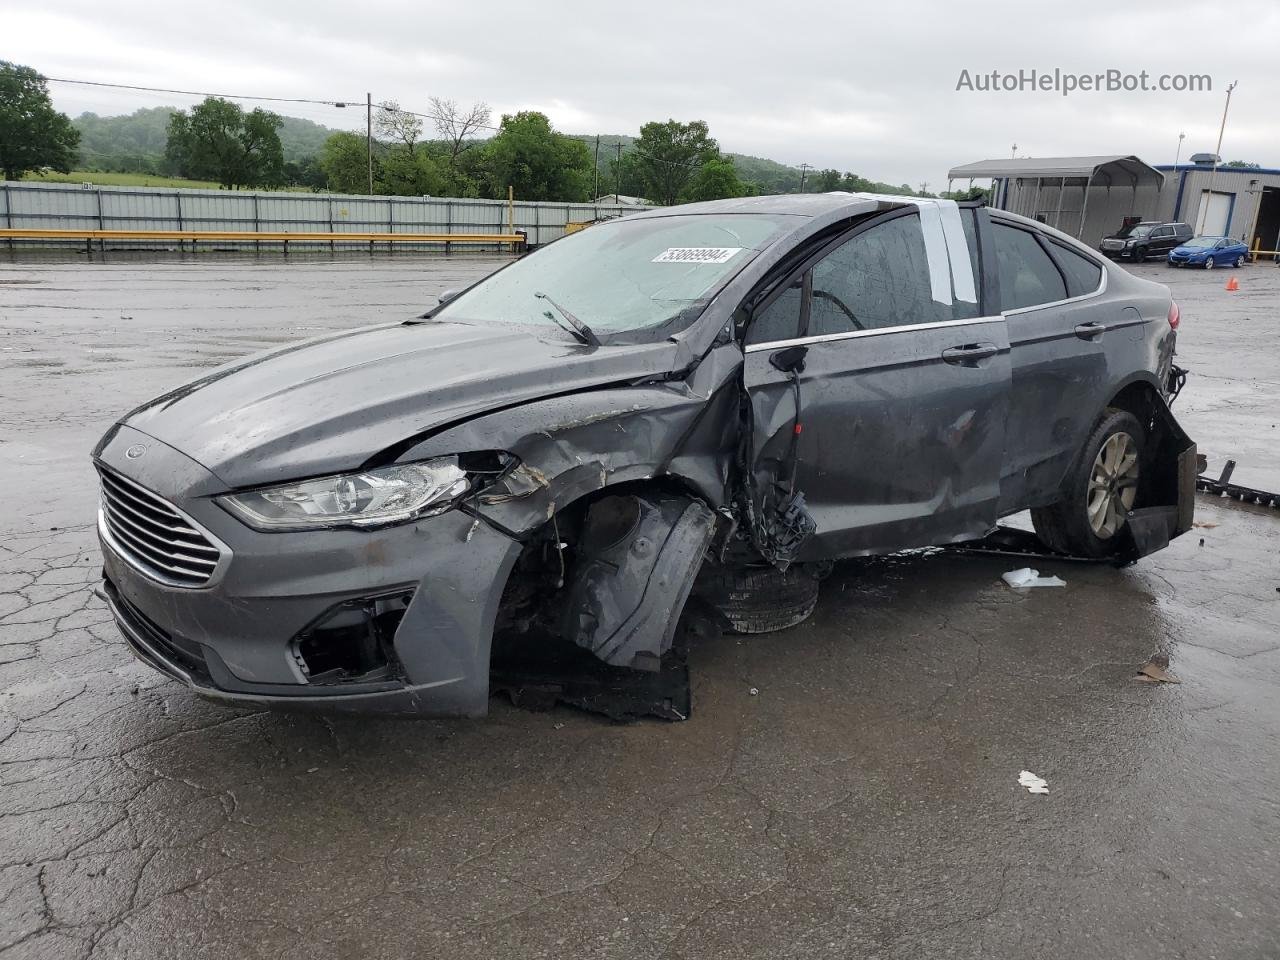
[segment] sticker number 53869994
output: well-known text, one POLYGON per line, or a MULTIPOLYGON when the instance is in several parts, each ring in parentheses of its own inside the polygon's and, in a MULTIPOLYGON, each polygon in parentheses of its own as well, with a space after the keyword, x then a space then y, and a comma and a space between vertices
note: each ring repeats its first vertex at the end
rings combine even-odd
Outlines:
POLYGON ((652 262, 707 264, 724 264, 743 248, 705 247, 694 247, 692 248, 669 248, 654 258, 652 262))

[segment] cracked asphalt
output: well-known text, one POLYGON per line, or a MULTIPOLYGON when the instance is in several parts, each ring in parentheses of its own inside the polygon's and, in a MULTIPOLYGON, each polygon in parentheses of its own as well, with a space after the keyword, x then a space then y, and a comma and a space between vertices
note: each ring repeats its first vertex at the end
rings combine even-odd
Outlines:
MULTIPOLYGON (((693 651, 694 713, 688 723, 615 725, 569 710, 529 714, 496 700, 485 721, 415 721, 247 712, 205 702, 132 660, 91 587, 99 572, 89 448, 118 414, 209 366, 273 343, 358 324, 401 318, 502 261, 477 257, 129 259, 16 254, 0 268, 0 958, 616 958, 951 957, 1244 958, 1280 956, 1280 699, 1280 512, 1200 497, 1197 530, 1125 571, 1056 561, 1038 566, 1067 580, 1067 588, 1013 593, 999 579, 1012 560, 943 554, 840 565, 810 622, 779 634, 712 641, 693 651), (1136 667, 1163 652, 1180 685, 1134 683, 1136 667), (1048 796, 1031 796, 1016 781, 1023 768, 1048 780, 1048 796)), ((1171 284, 1182 307, 1181 361, 1193 374, 1176 409, 1214 465, 1235 456, 1241 483, 1280 489, 1279 268, 1246 267, 1238 294, 1223 292, 1224 272, 1177 272, 1152 264, 1139 270, 1171 284)))

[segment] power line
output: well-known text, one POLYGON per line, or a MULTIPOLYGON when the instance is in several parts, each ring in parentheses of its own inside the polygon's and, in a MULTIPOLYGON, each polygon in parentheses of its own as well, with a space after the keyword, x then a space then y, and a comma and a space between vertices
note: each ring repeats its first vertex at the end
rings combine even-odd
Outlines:
MULTIPOLYGON (((46 82, 136 91, 206 97, 215 97, 232 100, 248 100, 265 102, 311 104, 342 108, 358 106, 358 98, 327 100, 307 98, 292 98, 235 94, 177 89, 52 77, 41 75, 40 79, 46 82)), ((437 122, 449 122, 455 119, 436 114, 414 111, 392 106, 387 102, 380 102, 377 107, 437 122)), ((653 156, 636 148, 633 143, 626 151, 655 162, 692 169, 700 169, 702 164, 681 162, 653 156)), ((472 123, 473 128, 500 131, 501 126, 487 123, 472 123)))
POLYGON ((236 100, 249 100, 273 102, 315 104, 343 108, 356 105, 356 99, 340 100, 324 100, 301 98, 290 98, 219 93, 153 87, 136 85, 40 76, 41 81, 88 86, 194 96, 215 97, 236 100))

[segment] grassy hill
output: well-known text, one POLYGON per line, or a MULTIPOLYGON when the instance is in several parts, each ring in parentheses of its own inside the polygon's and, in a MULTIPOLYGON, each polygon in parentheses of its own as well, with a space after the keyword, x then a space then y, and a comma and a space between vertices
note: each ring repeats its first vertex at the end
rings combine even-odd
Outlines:
MULTIPOLYGON (((81 133, 80 156, 82 165, 87 171, 158 174, 163 170, 163 160, 169 120, 176 108, 166 106, 140 109, 127 115, 105 117, 92 113, 84 113, 74 119, 73 124, 81 133)), ((282 116, 283 124, 279 131, 286 162, 298 162, 318 154, 324 142, 335 130, 306 119, 282 116)), ((99 178, 95 182, 108 182, 99 178)))
MULTIPOLYGON (((140 109, 127 115, 105 117, 85 112, 72 121, 81 134, 81 169, 68 175, 46 174, 32 179, 78 182, 89 181, 106 185, 217 187, 213 184, 167 178, 163 161, 169 120, 176 108, 166 106, 140 109)), ((799 192, 800 169, 774 160, 729 152, 741 177, 762 194, 799 192)), ((337 130, 306 119, 284 116, 280 133, 285 161, 298 163, 318 155, 326 139, 337 130)), ((634 136, 601 133, 597 158, 598 194, 637 192, 634 185, 614 183, 614 160, 634 148, 634 136)), ((841 183, 842 187, 881 193, 901 193, 903 187, 858 179, 841 183)), ((596 153, 596 134, 572 134, 596 153)), ((819 171, 809 171, 805 187, 811 191, 819 189, 819 171)))

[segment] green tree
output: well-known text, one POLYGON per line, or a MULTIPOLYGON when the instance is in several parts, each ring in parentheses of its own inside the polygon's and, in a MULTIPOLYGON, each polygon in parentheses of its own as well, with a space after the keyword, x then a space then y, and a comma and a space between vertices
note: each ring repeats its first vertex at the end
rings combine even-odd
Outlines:
POLYGON ((554 131, 548 118, 543 113, 527 111, 502 117, 499 132, 483 148, 484 181, 491 198, 505 198, 508 186, 514 187, 516 197, 525 200, 586 201, 591 184, 592 154, 581 141, 554 131))
POLYGON ((841 189, 841 175, 839 171, 834 169, 825 169, 816 173, 812 179, 814 186, 814 191, 819 193, 834 192, 841 189))
POLYGON ((209 97, 188 112, 178 111, 170 118, 165 156, 168 164, 179 176, 195 179, 212 179, 227 188, 279 185, 283 179, 283 151, 278 131, 283 122, 279 115, 257 108, 246 114, 238 105, 221 98, 209 97))
POLYGON ((733 161, 725 157, 717 157, 706 162, 697 170, 680 196, 681 202, 689 202, 746 196, 746 188, 738 175, 733 161))
POLYGON ((78 158, 77 151, 80 135, 66 115, 53 109, 45 81, 33 68, 0 60, 0 170, 6 180, 18 180, 27 172, 48 168, 68 174, 78 158))
POLYGON ((283 178, 285 185, 310 188, 314 192, 318 192, 326 186, 326 177, 319 163, 319 157, 314 156, 298 161, 285 161, 283 169, 283 178))
POLYGON ((702 121, 682 123, 673 119, 665 122, 652 122, 644 124, 634 145, 634 171, 643 190, 642 195, 653 202, 664 205, 675 204, 704 163, 720 158, 719 144, 710 136, 707 124, 702 121))
POLYGON ((446 192, 446 180, 436 160, 421 148, 413 152, 406 146, 399 145, 386 151, 381 157, 378 180, 375 184, 376 193, 398 196, 421 196, 425 195, 440 196, 446 192))
MULTIPOLYGON (((364 137, 348 132, 340 132, 329 135, 321 151, 319 162, 330 190, 341 193, 364 194, 369 193, 367 144, 364 137)), ((375 157, 375 178, 379 172, 375 157)))

